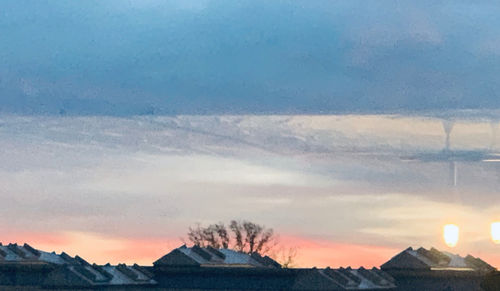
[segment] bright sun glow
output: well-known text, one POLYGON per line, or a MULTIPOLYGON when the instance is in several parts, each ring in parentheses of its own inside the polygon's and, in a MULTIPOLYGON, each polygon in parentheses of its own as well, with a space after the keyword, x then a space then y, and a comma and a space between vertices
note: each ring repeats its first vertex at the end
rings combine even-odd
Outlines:
POLYGON ((453 224, 448 224, 444 226, 444 232, 443 232, 445 243, 450 247, 454 247, 457 245, 459 237, 459 227, 453 224))
POLYGON ((491 224, 491 236, 494 243, 499 244, 500 244, 500 222, 495 222, 491 224))

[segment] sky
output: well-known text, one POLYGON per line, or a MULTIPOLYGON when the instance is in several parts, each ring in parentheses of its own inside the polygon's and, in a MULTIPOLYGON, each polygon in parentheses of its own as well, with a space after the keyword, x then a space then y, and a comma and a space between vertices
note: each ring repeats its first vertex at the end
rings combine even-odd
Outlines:
POLYGON ((435 247, 455 253, 476 255, 499 267, 498 247, 489 238, 489 223, 500 220, 500 163, 487 162, 499 149, 500 99, 497 95, 500 58, 499 19, 500 5, 489 1, 227 1, 207 0, 3 1, 0 11, 0 191, 0 242, 27 242, 40 249, 62 251, 99 263, 138 262, 147 265, 180 244, 189 226, 198 222, 205 224, 244 218, 274 228, 283 245, 297 247, 299 266, 378 266, 409 246, 435 247), (460 242, 454 249, 444 245, 441 228, 448 223, 460 225, 460 242), (444 127, 452 125, 448 150, 444 127), (452 151, 459 160, 451 163, 446 151, 452 151))
POLYGON ((497 96, 500 55, 499 21, 500 5, 492 1, 342 1, 188 0, 184 1, 154 0, 59 1, 5 0, 0 11, 0 92, 3 98, 1 112, 44 114, 102 115, 183 114, 304 114, 357 112, 361 113, 452 109, 482 109, 499 108, 500 100, 497 96))

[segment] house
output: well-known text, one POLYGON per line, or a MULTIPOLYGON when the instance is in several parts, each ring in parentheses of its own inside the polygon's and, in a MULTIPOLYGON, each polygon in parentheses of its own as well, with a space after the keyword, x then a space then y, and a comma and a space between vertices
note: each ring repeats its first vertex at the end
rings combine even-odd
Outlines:
POLYGON ((396 255, 379 268, 353 268, 283 268, 272 258, 255 253, 249 254, 228 249, 216 249, 211 247, 183 246, 173 250, 155 261, 152 266, 126 265, 98 265, 89 263, 78 255, 73 257, 63 252, 59 254, 46 252, 36 249, 27 244, 22 245, 14 244, 2 245, 0 242, 0 290, 122 290, 126 291, 139 290, 191 290, 223 290, 227 291, 264 290, 272 291, 277 290, 305 291, 312 290, 473 290, 500 290, 500 276, 496 269, 479 258, 468 255, 464 257, 435 249, 409 248, 396 255))
POLYGON ((197 246, 188 247, 184 245, 172 251, 154 262, 154 266, 151 270, 154 274, 159 287, 178 290, 392 290, 396 287, 391 276, 378 269, 367 269, 363 268, 357 269, 346 268, 334 269, 329 268, 323 269, 314 268, 308 269, 284 269, 275 261, 267 256, 263 257, 256 253, 248 254, 227 249, 202 248, 197 246))
POLYGON ((258 253, 248 254, 228 249, 217 249, 210 247, 203 248, 196 246, 189 248, 184 245, 167 254, 153 263, 153 265, 158 267, 167 266, 174 266, 178 267, 182 266, 201 267, 215 267, 219 266, 230 267, 258 267, 281 268, 281 265, 269 257, 267 256, 262 257, 258 253))
POLYGON ((137 265, 129 266, 122 264, 112 266, 108 264, 104 266, 99 266, 95 264, 91 264, 78 256, 72 257, 65 253, 57 254, 53 252, 50 253, 35 249, 27 244, 22 245, 12 244, 5 245, 0 244, 0 289, 7 289, 7 286, 24 286, 31 289, 36 288, 48 289, 61 288, 67 289, 120 287, 125 290, 155 286, 156 282, 152 279, 153 275, 144 268, 137 265))
POLYGON ((487 274, 496 271, 496 269, 479 258, 468 255, 464 257, 446 252, 442 252, 434 248, 428 250, 422 247, 415 249, 410 247, 395 256, 381 266, 381 269, 396 279, 396 284, 399 290, 467 290, 471 291, 476 290, 482 290, 480 286, 482 281, 487 274))
POLYGON ((324 269, 313 268, 309 269, 286 269, 268 256, 262 256, 256 253, 248 254, 227 249, 222 249, 181 246, 162 257, 153 263, 153 267, 129 266, 123 264, 113 265, 107 264, 102 266, 89 263, 79 256, 72 257, 64 252, 60 254, 38 250, 26 244, 22 245, 10 244, 5 246, 0 243, 0 290, 167 290, 392 290, 396 287, 394 278, 378 269, 354 269, 348 268, 332 269, 328 268, 324 269))

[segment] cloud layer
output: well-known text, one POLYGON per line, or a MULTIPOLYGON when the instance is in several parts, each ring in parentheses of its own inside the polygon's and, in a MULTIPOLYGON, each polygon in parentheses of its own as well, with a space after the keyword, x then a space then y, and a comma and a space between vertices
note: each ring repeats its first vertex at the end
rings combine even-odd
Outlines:
MULTIPOLYGON (((489 223, 499 219, 498 197, 499 173, 496 163, 474 162, 457 162, 458 184, 450 187, 449 164, 443 161, 409 162, 401 159, 402 155, 440 152, 444 146, 445 134, 440 120, 430 117, 334 115, 328 116, 196 116, 119 118, 113 117, 66 117, 2 116, 0 120, 0 197, 0 230, 11 240, 24 239, 59 250, 66 246, 75 253, 81 245, 76 238, 86 237, 89 244, 103 242, 108 246, 118 240, 117 249, 108 251, 86 248, 83 253, 97 262, 107 256, 114 260, 134 260, 136 255, 143 263, 150 262, 185 235, 187 227, 197 222, 210 223, 238 218, 253 220, 275 228, 287 244, 299 243, 303 249, 300 261, 305 265, 347 264, 339 252, 339 246, 352 246, 352 251, 376 252, 377 248, 384 254, 412 245, 445 247, 441 238, 441 225, 452 222, 461 225, 463 236, 456 252, 477 254, 496 263, 496 246, 491 243, 488 234, 489 223), (317 250, 327 248, 332 252, 328 260, 314 261, 319 257, 317 250), (148 246, 144 253, 134 253, 131 247, 141 242, 148 246), (122 255, 131 250, 128 258, 122 255)), ((451 150, 495 152, 498 147, 489 122, 463 119, 456 121, 451 138, 451 150)), ((364 264, 383 263, 382 255, 364 264)))
POLYGON ((0 20, 0 63, 0 108, 1 112, 87 115, 188 114, 378 112, 479 108, 500 108, 500 100, 495 93, 499 91, 499 19, 500 5, 487 1, 375 1, 251 1, 247 0, 159 1, 64 1, 50 2, 8 0, 3 2, 0 20))

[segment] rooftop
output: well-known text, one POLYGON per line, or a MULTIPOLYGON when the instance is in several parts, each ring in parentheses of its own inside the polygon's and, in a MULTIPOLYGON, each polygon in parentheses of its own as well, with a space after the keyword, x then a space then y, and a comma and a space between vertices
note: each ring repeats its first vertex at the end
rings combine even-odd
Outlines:
POLYGON ((34 264, 51 266, 54 268, 47 275, 43 284, 46 286, 79 286, 83 287, 94 286, 117 285, 147 285, 157 283, 152 279, 153 275, 149 272, 136 264, 132 266, 121 264, 114 266, 108 264, 104 266, 89 263, 82 258, 78 256, 73 257, 63 252, 61 254, 51 253, 35 249, 27 244, 22 245, 14 244, 2 245, 0 242, 0 266, 16 266, 20 267, 34 264))
POLYGON ((153 263, 156 266, 188 266, 211 267, 220 266, 243 267, 256 267, 281 268, 281 265, 269 257, 267 256, 262 256, 257 253, 249 254, 228 249, 217 249, 210 247, 202 248, 198 246, 188 247, 184 245, 167 254, 153 263))
POLYGON ((236 285, 243 289, 259 290, 263 288, 271 290, 362 290, 391 289, 395 288, 395 280, 388 274, 377 268, 369 269, 361 268, 357 269, 347 268, 333 269, 329 268, 323 269, 314 268, 310 269, 289 269, 283 268, 275 261, 267 256, 262 256, 256 253, 248 254, 227 249, 202 248, 197 246, 189 247, 184 245, 172 251, 153 263, 155 272, 161 285, 166 287, 186 289, 234 289, 236 285))
POLYGON ((495 268, 479 258, 474 257, 470 255, 463 257, 459 255, 446 252, 442 252, 434 248, 428 250, 422 247, 415 249, 409 247, 389 260, 381 266, 381 269, 386 270, 426 270, 435 271, 442 270, 457 271, 488 272, 496 270, 495 268))

